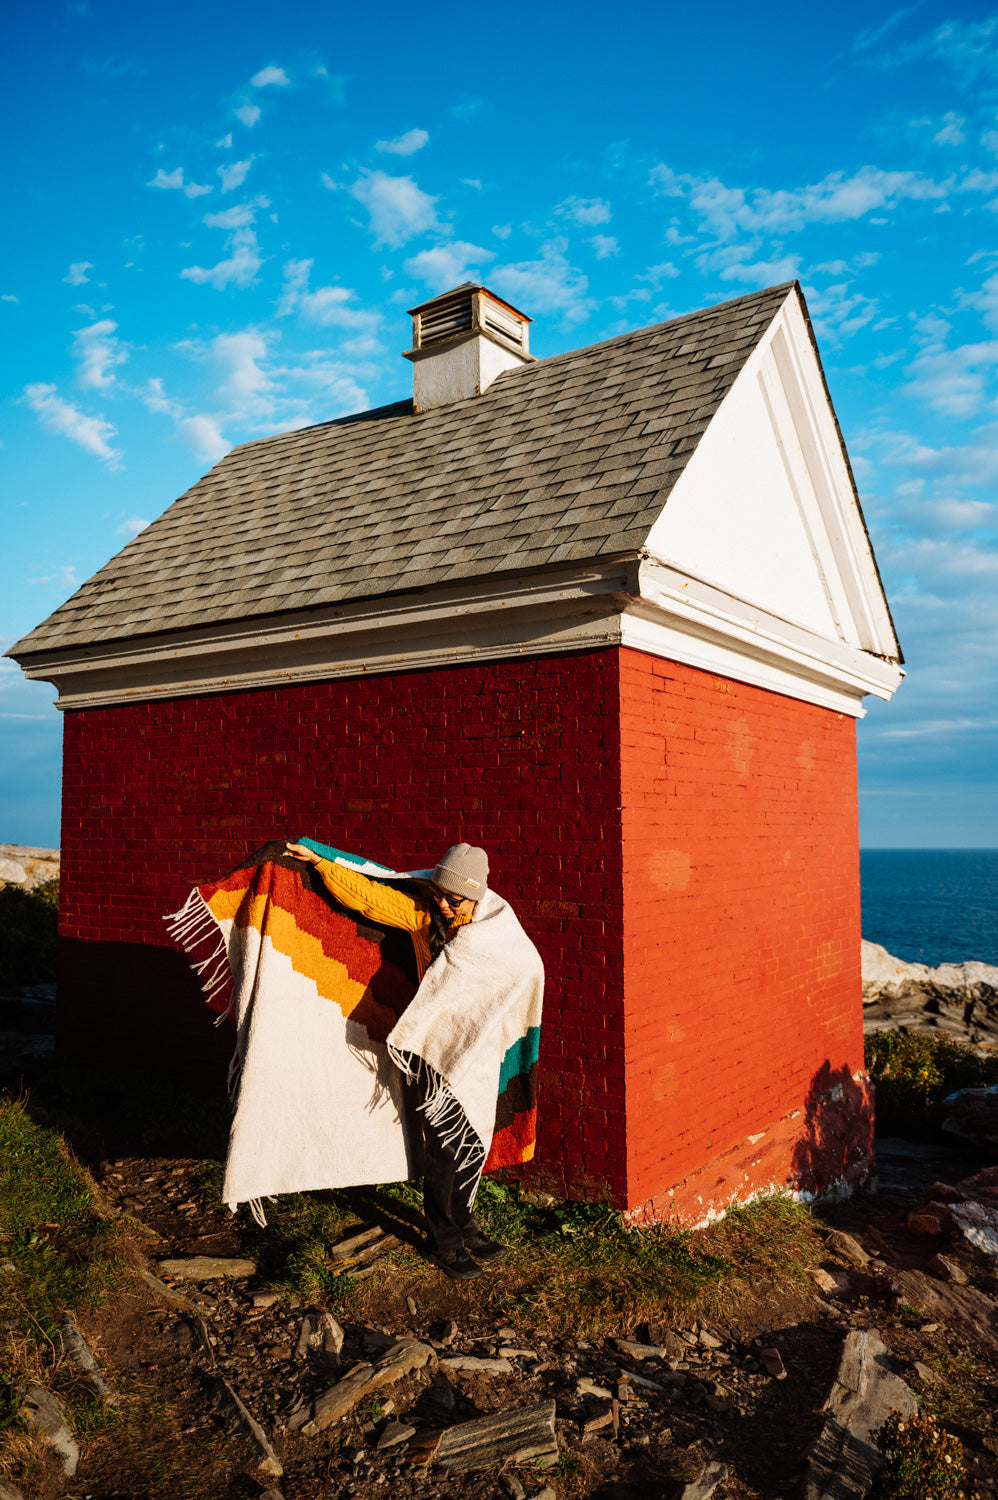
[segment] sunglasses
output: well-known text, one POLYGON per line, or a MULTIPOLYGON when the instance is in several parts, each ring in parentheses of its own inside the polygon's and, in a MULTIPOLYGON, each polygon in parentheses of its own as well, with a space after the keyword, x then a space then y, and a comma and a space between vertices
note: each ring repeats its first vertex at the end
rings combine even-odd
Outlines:
POLYGON ((462 896, 457 896, 439 889, 431 885, 430 891, 435 900, 448 904, 452 909, 456 909, 470 898, 462 896))

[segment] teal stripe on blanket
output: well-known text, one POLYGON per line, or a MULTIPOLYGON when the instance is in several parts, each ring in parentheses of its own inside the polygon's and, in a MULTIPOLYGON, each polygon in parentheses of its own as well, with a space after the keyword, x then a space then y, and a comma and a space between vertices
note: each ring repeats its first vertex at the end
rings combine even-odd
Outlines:
POLYGON ((321 843, 303 835, 297 841, 324 859, 345 861, 359 868, 362 873, 379 874, 396 877, 397 872, 368 859, 321 843))
POLYGON ((500 1094, 512 1078, 522 1074, 528 1074, 538 1059, 540 1031, 540 1027, 530 1027, 524 1036, 512 1044, 505 1053, 501 1067, 498 1090, 500 1094))

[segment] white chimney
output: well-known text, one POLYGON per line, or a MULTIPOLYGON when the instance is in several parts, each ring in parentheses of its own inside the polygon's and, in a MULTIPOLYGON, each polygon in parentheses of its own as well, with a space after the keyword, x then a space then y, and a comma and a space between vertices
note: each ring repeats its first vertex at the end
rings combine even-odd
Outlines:
POLYGON ((403 355, 414 364, 414 409, 417 413, 484 393, 503 371, 534 361, 529 352, 529 318, 482 286, 468 283, 410 310, 413 321, 413 347, 403 355))

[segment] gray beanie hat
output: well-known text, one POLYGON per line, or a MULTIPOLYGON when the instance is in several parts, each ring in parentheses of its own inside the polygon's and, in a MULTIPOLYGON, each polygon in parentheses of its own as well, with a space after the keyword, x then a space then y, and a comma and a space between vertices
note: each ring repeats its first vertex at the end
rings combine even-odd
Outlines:
POLYGON ((448 849, 438 862, 433 872, 432 881, 444 891, 477 901, 486 894, 488 875, 488 859, 484 850, 465 843, 460 843, 448 849))

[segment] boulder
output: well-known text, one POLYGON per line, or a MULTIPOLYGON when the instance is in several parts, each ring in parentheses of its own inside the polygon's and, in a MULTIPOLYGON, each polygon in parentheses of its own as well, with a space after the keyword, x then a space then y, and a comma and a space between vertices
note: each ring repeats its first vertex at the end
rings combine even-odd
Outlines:
POLYGON ((998 1147, 998 1085, 984 1088, 967 1088, 958 1091, 944 1099, 945 1116, 941 1128, 946 1133, 978 1146, 990 1148, 998 1147))
POLYGON ((904 1025, 920 1029, 946 1031, 955 1039, 974 1046, 998 1043, 998 968, 977 961, 933 966, 905 963, 887 952, 882 946, 862 941, 862 972, 865 1030, 869 1032, 904 1025))
POLYGON ((917 1399, 904 1382, 889 1367, 886 1347, 876 1330, 854 1330, 843 1341, 838 1368, 822 1410, 824 1425, 811 1447, 802 1494, 803 1500, 860 1500, 868 1494, 883 1462, 874 1437, 893 1410, 907 1417, 914 1415, 918 1407, 917 1399))
POLYGON ((998 1356, 998 1306, 992 1299, 973 1287, 941 1282, 916 1270, 902 1270, 891 1275, 891 1289, 899 1301, 913 1308, 921 1315, 942 1325, 960 1342, 985 1352, 992 1358, 998 1356))

